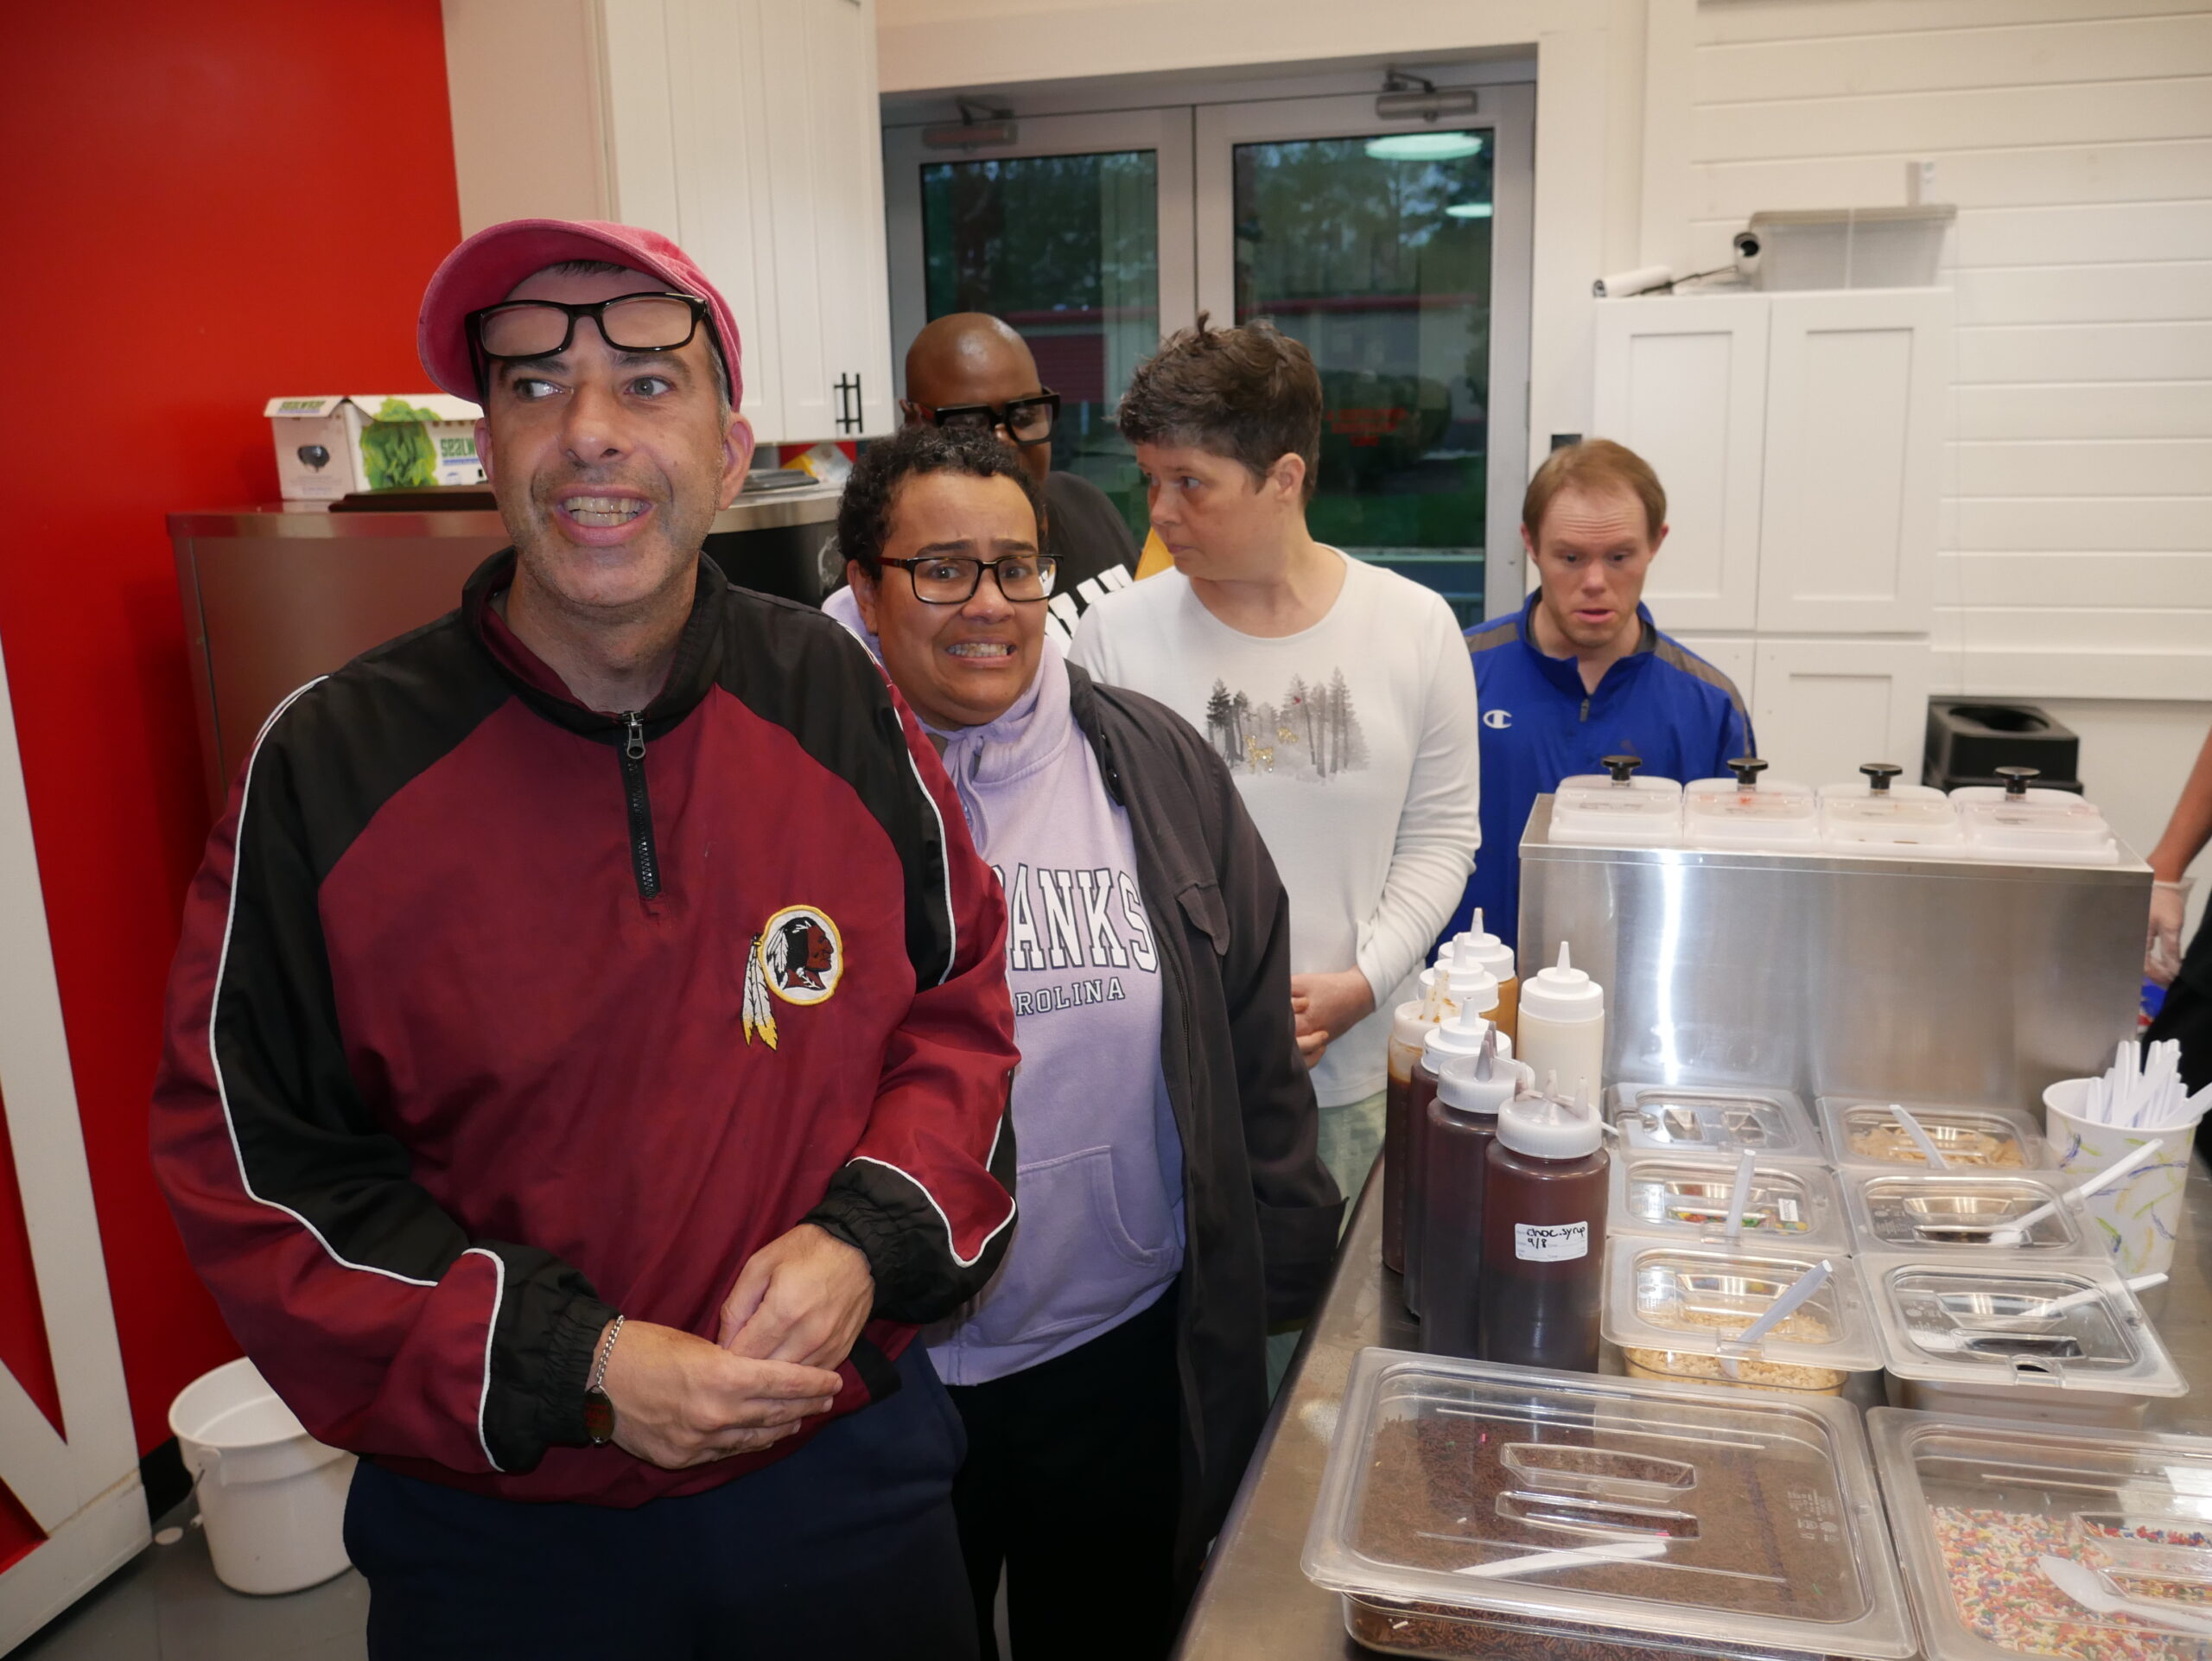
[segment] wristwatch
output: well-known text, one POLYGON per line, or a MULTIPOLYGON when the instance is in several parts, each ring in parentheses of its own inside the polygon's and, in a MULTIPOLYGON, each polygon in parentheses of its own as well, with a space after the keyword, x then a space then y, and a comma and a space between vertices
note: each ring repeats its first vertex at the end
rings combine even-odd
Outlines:
POLYGON ((583 1423, 592 1447, 602 1447, 612 1441, 615 1433, 617 1420, 614 1406, 602 1387, 609 1359, 625 1319, 618 1314, 610 1326, 584 1395, 583 1423))

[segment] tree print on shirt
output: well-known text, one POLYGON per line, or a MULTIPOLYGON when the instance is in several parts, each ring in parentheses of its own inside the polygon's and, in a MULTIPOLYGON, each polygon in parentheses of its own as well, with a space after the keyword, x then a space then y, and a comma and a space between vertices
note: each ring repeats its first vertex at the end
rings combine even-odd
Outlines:
POLYGON ((1294 674, 1279 702, 1256 702, 1241 689, 1232 693, 1222 678, 1216 681, 1205 703, 1206 735, 1232 768, 1250 774, 1280 774, 1319 783, 1341 772, 1364 769, 1370 763, 1370 752, 1341 667, 1333 670, 1325 684, 1294 674))

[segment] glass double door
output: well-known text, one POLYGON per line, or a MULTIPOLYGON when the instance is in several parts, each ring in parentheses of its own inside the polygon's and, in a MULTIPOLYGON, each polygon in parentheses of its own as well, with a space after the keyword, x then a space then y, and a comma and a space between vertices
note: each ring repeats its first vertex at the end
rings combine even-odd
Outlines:
POLYGON ((1021 119, 1013 144, 964 151, 929 149, 918 128, 886 128, 886 175, 896 350, 931 318, 961 310, 990 311, 1020 329, 1063 404, 1053 465, 1084 474, 1115 500, 1141 540, 1147 531, 1144 496, 1129 450, 1113 429, 1113 410, 1135 364, 1203 309, 1217 323, 1268 317, 1313 352, 1325 394, 1320 468, 1309 520, 1317 537, 1440 590, 1467 624, 1520 598, 1518 504, 1525 475, 1533 88, 1513 84, 1481 87, 1478 115, 1433 123, 1378 119, 1371 96, 1289 99, 1021 119))

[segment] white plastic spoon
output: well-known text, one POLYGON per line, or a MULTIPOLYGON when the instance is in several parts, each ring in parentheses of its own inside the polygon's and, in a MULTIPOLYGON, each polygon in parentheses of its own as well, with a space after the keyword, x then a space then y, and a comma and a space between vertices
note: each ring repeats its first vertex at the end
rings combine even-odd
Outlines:
POLYGON ((2212 1636, 2212 1618, 2195 1615, 2153 1601, 2128 1597, 2108 1589, 2095 1571, 2073 1560, 2045 1555, 2037 1558, 2038 1567, 2046 1578, 2074 1601, 2100 1614, 2122 1613, 2171 1631, 2212 1636))
POLYGON ((1732 1189, 1726 1227, 1726 1237, 1732 1243, 1740 1241, 1746 1205, 1754 1173, 1755 1155, 1746 1149, 1741 1155, 1732 1189))
POLYGON ((1457 1569, 1457 1575, 1474 1578, 1500 1578, 1537 1573, 1585 1563, 1645 1560, 1662 1556, 1669 1543, 1664 1537, 1615 1542, 1586 1548, 1573 1548, 1536 1552, 1524 1556, 1499 1559, 1457 1569))
POLYGON ((1930 1170, 1948 1170, 1948 1162, 1916 1118, 1900 1104, 1893 1104, 1888 1108, 1891 1114, 1904 1128, 1921 1152, 1930 1170))
POLYGON ((1722 1371, 1732 1379, 1739 1379, 1738 1356, 1729 1350, 1750 1350, 1802 1304, 1827 1282, 1833 1271, 1832 1263, 1824 1259, 1784 1289, 1759 1317, 1734 1339, 1726 1341, 1726 1346, 1717 1354, 1722 1371))
POLYGON ((2082 1200, 2118 1182, 2163 1151, 2159 1143, 2154 1141, 2145 1142, 2053 1201, 2046 1202, 1991 1232, 1986 1240, 1990 1245, 2013 1245, 2022 1244, 2033 1225, 2056 1212, 2061 1204, 2082 1200))

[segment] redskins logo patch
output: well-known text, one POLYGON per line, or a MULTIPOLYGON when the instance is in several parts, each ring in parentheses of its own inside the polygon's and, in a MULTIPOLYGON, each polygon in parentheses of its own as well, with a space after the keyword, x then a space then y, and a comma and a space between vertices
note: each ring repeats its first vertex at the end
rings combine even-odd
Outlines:
POLYGON ((744 1034, 748 1044, 757 1034, 772 1050, 779 1044, 773 1000, 804 1007, 825 1002, 835 994, 845 964, 841 934, 827 912, 810 906, 792 906, 774 913, 748 946, 742 1017, 744 1034))

